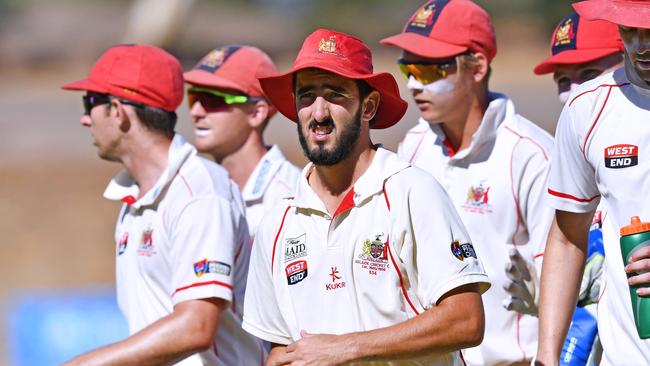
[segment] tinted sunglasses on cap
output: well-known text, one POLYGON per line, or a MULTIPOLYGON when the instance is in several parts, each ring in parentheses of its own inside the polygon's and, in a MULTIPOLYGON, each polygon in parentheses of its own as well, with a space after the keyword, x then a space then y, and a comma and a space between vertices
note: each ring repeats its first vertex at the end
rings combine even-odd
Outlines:
MULTIPOLYGON (((96 106, 110 103, 111 97, 107 94, 92 93, 88 93, 82 97, 84 109, 84 115, 90 115, 91 110, 96 106)), ((145 106, 144 104, 123 99, 115 98, 124 104, 125 104, 140 108, 144 108, 145 106)))
POLYGON ((256 102, 263 99, 261 98, 250 97, 245 95, 235 95, 208 88, 190 87, 187 92, 189 107, 191 109, 195 102, 199 102, 205 109, 217 109, 236 104, 242 104, 250 102, 256 102))
POLYGON ((416 62, 414 63, 408 62, 402 59, 398 59, 397 61, 400 71, 408 79, 411 75, 418 81, 423 84, 429 84, 438 80, 446 78, 452 68, 456 66, 457 62, 455 59, 445 62, 416 62))

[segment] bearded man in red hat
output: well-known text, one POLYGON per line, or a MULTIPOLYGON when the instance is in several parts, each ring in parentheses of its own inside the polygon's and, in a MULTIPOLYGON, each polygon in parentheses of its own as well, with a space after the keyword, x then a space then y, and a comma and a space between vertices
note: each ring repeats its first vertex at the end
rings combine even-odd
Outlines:
POLYGON ((650 203, 648 196, 650 125, 650 1, 630 0, 590 0, 572 4, 582 19, 609 21, 617 25, 624 47, 624 67, 584 83, 571 93, 559 119, 556 135, 555 155, 552 161, 548 186, 548 197, 555 210, 555 220, 549 233, 541 281, 539 346, 536 363, 543 365, 557 365, 564 340, 575 305, 588 245, 588 233, 596 207, 602 202, 607 209, 607 215, 603 223, 603 239, 605 255, 604 285, 601 289, 597 316, 598 330, 603 348, 601 365, 650 365, 650 341, 641 339, 636 329, 632 308, 629 286, 641 297, 650 297, 650 246, 633 252, 627 265, 623 264, 619 243, 622 228, 629 225, 632 216, 639 216, 642 221, 650 221, 650 203))
POLYGON ((260 79, 264 92, 281 113, 296 123, 299 141, 310 162, 303 170, 295 196, 274 207, 264 218, 257 233, 252 255, 244 314, 244 329, 273 344, 267 365, 307 364, 336 365, 351 362, 375 364, 391 361, 416 361, 422 365, 460 365, 463 361, 459 349, 479 344, 483 338, 484 318, 481 295, 490 285, 466 231, 443 189, 434 178, 409 164, 370 140, 370 129, 388 128, 398 122, 405 112, 407 104, 400 97, 395 79, 389 73, 373 73, 371 52, 361 40, 343 33, 320 28, 306 38, 291 71, 284 74, 260 79))

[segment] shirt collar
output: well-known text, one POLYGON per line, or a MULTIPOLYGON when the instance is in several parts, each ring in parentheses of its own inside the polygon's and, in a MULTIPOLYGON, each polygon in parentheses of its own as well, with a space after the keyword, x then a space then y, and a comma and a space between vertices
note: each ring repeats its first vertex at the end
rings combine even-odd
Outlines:
MULTIPOLYGON (((493 141, 496 137, 497 130, 500 125, 509 115, 514 114, 514 106, 511 101, 505 95, 498 93, 490 92, 488 96, 490 101, 479 126, 476 132, 472 135, 472 140, 469 147, 455 153, 450 159, 460 160, 470 155, 484 145, 489 142, 493 141)), ((437 137, 436 144, 441 145, 446 148, 444 143, 446 137, 441 127, 437 124, 429 124, 431 130, 437 137)), ((427 122, 421 119, 421 122, 427 122)))
POLYGON ((111 180, 104 193, 105 198, 113 200, 120 200, 137 208, 146 205, 151 205, 158 197, 163 188, 174 178, 184 162, 192 155, 196 154, 195 148, 190 144, 179 134, 175 134, 169 149, 167 166, 152 189, 147 192, 143 197, 137 199, 139 192, 139 187, 133 176, 129 174, 125 169, 121 171, 111 180))
POLYGON ((256 166, 250 177, 248 178, 242 191, 242 195, 245 201, 252 201, 260 199, 266 190, 275 174, 281 167, 283 163, 287 160, 280 149, 277 145, 273 145, 265 154, 256 166))
MULTIPOLYGON (((384 183, 389 177, 410 166, 409 163, 398 158, 396 154, 379 146, 369 167, 357 180, 353 185, 350 204, 357 207, 363 204, 368 199, 383 190, 384 183)), ((293 206, 306 209, 312 209, 327 213, 327 211, 322 201, 309 185, 307 178, 314 167, 313 163, 309 163, 303 170, 298 185, 295 198, 293 202, 293 206)))

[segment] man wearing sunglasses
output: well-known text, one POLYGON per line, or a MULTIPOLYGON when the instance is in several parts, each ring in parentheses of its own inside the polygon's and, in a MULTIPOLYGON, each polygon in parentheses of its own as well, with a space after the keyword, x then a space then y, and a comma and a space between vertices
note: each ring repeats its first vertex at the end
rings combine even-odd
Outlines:
POLYGON ((209 154, 228 171, 229 175, 240 187, 246 206, 246 212, 251 238, 253 238, 259 222, 266 211, 274 202, 292 194, 301 171, 287 160, 277 145, 266 146, 263 135, 265 129, 276 110, 265 96, 257 78, 276 73, 277 71, 270 57, 257 48, 249 46, 231 45, 213 50, 203 57, 192 70, 184 74, 185 83, 190 84, 187 94, 195 135, 195 145, 199 151, 209 154))
POLYGON ((481 346, 463 351, 467 360, 473 365, 527 364, 533 358, 537 347, 537 312, 538 276, 552 212, 543 202, 549 155, 552 145, 552 137, 516 112, 513 103, 505 95, 489 92, 490 63, 496 54, 496 39, 489 14, 469 0, 430 0, 418 9, 407 22, 401 33, 382 40, 382 44, 396 46, 403 51, 398 63, 420 112, 420 121, 406 135, 398 150, 398 155, 430 173, 445 187, 469 232, 494 287, 484 295, 486 318, 485 337, 481 346))
POLYGON ((224 365, 259 365, 264 355, 259 341, 241 329, 241 314, 250 250, 244 207, 239 191, 222 167, 198 156, 195 149, 174 131, 177 109, 183 98, 183 82, 181 64, 170 54, 153 46, 123 45, 112 47, 101 56, 85 79, 64 85, 62 89, 86 91, 83 99, 85 111, 80 124, 89 128, 99 155, 103 159, 120 163, 125 168, 109 184, 104 194, 106 198, 123 202, 115 230, 116 250, 116 280, 118 305, 127 319, 131 335, 123 340, 76 357, 65 365, 131 365, 135 364, 224 365))

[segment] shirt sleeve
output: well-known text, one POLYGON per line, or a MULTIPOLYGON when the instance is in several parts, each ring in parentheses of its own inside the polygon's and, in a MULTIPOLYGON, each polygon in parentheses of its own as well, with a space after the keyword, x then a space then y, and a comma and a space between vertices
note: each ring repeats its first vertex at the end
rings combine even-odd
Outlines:
POLYGON ((399 254, 406 268, 420 304, 426 309, 435 305, 444 294, 461 286, 472 283, 478 283, 482 294, 490 287, 490 282, 479 259, 480 254, 475 251, 467 231, 461 221, 445 191, 434 178, 422 172, 423 177, 418 177, 411 187, 404 207, 400 210, 398 220, 406 226, 406 233, 399 254))
POLYGON ((255 237, 253 244, 249 268, 246 294, 244 304, 244 312, 242 326, 244 330, 257 337, 273 343, 288 345, 293 341, 291 334, 281 312, 273 281, 273 254, 275 238, 278 234, 290 208, 284 206, 282 211, 278 214, 278 210, 272 210, 263 218, 255 237), (278 216, 282 216, 281 222, 278 216))
POLYGON ((170 226, 171 247, 171 262, 173 294, 172 299, 174 304, 188 300, 217 297, 231 302, 233 297, 234 253, 240 244, 236 234, 236 213, 228 200, 218 197, 197 198, 186 205, 172 222, 170 226))
POLYGON ((559 119, 556 133, 554 154, 551 161, 548 191, 549 202, 555 209, 578 213, 594 211, 598 204, 600 197, 599 191, 595 181, 595 170, 587 160, 582 150, 583 141, 575 130, 571 107, 566 104, 559 119))

